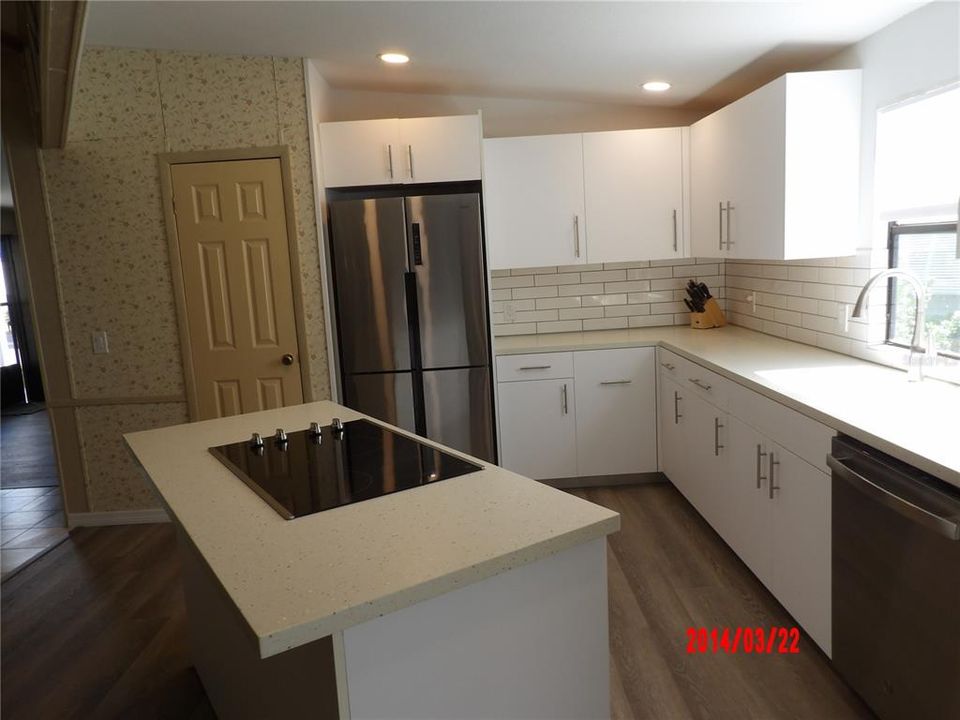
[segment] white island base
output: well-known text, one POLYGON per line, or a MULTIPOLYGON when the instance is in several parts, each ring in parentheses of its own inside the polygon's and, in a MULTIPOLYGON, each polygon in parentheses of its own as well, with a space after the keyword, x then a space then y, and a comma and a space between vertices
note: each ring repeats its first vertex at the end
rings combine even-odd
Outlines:
POLYGON ((181 533, 181 553, 193 657, 212 704, 221 720, 245 718, 353 718, 357 720, 536 718, 608 718, 610 705, 606 562, 605 538, 595 539, 266 658, 261 658, 255 638, 199 555, 181 533))

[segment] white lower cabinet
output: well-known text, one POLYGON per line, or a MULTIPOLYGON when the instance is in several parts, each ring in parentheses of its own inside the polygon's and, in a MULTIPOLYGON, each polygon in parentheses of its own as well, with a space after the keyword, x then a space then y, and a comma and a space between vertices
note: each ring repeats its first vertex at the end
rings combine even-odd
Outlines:
POLYGON ((498 401, 500 417, 500 442, 501 465, 510 470, 534 479, 564 478, 577 475, 576 432, 575 403, 573 381, 569 379, 555 379, 498 383, 498 401))
POLYGON ((659 458, 660 470, 687 496, 689 488, 685 460, 684 438, 689 421, 684 416, 685 405, 684 400, 684 393, 679 384, 661 372, 659 387, 659 458))
POLYGON ((831 552, 831 509, 832 489, 830 476, 778 445, 771 444, 769 473, 774 489, 770 500, 773 534, 773 559, 772 578, 767 586, 827 655, 831 656, 831 579, 832 575, 831 552))
POLYGON ((501 466, 532 478, 544 480, 653 472, 657 471, 657 442, 655 349, 643 347, 619 349, 501 356, 497 358, 501 466))
MULTIPOLYGON (((711 404, 681 378, 675 380, 663 369, 660 373, 660 431, 661 469, 829 657, 831 650, 831 481, 830 476, 755 428, 763 426, 763 417, 737 417, 711 404)), ((739 403, 738 410, 748 414, 749 403, 739 403)), ((797 443, 804 445, 808 439, 800 438, 797 443)))
POLYGON ((758 578, 770 587, 773 575, 772 515, 767 497, 768 489, 768 463, 770 444, 764 436, 736 417, 729 417, 729 448, 726 487, 729 517, 722 524, 724 529, 720 533, 731 547, 758 578))
POLYGON ((574 371, 576 394, 577 455, 579 476, 589 476, 657 472, 655 348, 628 348, 622 349, 587 351, 574 353, 574 371))

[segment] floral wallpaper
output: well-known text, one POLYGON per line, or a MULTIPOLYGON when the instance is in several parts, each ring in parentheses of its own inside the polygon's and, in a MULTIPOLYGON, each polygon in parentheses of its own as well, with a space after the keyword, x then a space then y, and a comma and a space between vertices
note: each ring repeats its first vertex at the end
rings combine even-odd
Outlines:
POLYGON ((127 455, 120 433, 186 421, 185 405, 178 402, 151 403, 157 397, 182 398, 184 389, 176 314, 156 156, 162 152, 288 144, 290 148, 296 229, 307 336, 313 397, 330 398, 324 318, 302 61, 285 58, 209 55, 100 47, 84 49, 66 147, 42 152, 62 308, 74 394, 82 406, 77 410, 91 511, 149 508, 158 506, 127 455), (109 354, 92 354, 91 334, 101 329, 109 332, 109 354), (131 400, 132 404, 115 405, 116 398, 131 400))
POLYGON ((184 423, 188 420, 186 403, 161 403, 88 406, 76 409, 87 492, 91 511, 132 510, 158 507, 159 503, 121 438, 124 433, 184 423))

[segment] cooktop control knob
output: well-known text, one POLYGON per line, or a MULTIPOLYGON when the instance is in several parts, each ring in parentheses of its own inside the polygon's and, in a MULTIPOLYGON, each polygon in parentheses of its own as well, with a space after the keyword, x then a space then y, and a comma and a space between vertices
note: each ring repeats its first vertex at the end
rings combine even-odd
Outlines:
POLYGON ((288 441, 287 436, 285 432, 282 428, 277 428, 274 439, 275 439, 276 444, 282 448, 286 447, 288 441))
POLYGON ((316 444, 320 444, 322 441, 322 430, 320 424, 316 422, 311 422, 308 433, 312 441, 316 444))
POLYGON ((264 449, 264 442, 261 435, 255 431, 251 436, 250 446, 253 451, 258 454, 262 454, 264 449))
POLYGON ((344 429, 344 425, 340 418, 336 417, 332 419, 331 426, 335 433, 343 433, 344 429))

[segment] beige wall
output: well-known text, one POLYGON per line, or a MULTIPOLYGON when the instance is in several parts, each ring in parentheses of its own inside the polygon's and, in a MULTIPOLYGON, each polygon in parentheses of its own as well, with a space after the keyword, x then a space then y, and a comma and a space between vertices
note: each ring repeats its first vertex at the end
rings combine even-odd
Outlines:
POLYGON ((142 509, 158 505, 126 453, 121 433, 187 420, 181 359, 156 156, 160 152, 289 144, 307 336, 314 398, 329 398, 329 381, 302 61, 283 58, 199 55, 159 51, 89 48, 84 52, 66 148, 43 151, 44 178, 49 207, 62 312, 88 499, 91 511, 142 509), (92 354, 91 332, 108 331, 110 354, 92 354))
POLYGON ((704 113, 666 107, 458 95, 446 95, 367 91, 327 88, 325 99, 328 121, 338 121, 398 117, 414 117, 467 114, 482 110, 484 137, 498 137, 689 125, 704 113))

